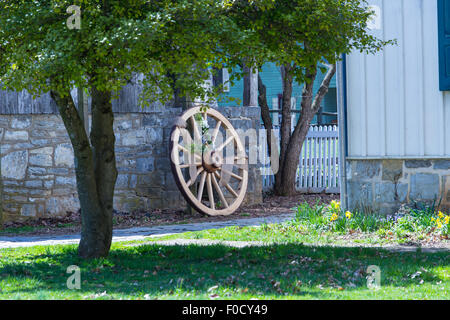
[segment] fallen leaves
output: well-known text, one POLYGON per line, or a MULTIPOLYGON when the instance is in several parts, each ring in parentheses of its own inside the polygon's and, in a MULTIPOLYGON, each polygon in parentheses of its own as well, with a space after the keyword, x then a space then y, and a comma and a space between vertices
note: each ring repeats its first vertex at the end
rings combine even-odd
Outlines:
POLYGON ((102 291, 104 292, 94 294, 92 295, 88 295, 83 297, 83 299, 95 299, 103 297, 109 297, 109 296, 106 291, 102 291))
POLYGON ((275 289, 276 287, 276 289, 280 287, 281 283, 279 281, 271 280, 271 284, 272 284, 275 289))
POLYGON ((220 286, 216 285, 212 287, 210 287, 207 291, 208 293, 215 290, 220 286))

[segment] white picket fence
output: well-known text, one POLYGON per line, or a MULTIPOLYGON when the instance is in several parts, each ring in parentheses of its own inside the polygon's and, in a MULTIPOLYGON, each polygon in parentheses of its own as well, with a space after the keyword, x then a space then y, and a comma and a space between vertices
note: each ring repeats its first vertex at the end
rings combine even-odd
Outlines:
MULTIPOLYGON (((311 126, 302 148, 297 171, 296 182, 296 190, 307 193, 340 193, 339 182, 338 126, 333 126, 311 126)), ((275 181, 274 176, 269 164, 261 168, 261 172, 263 180, 263 188, 266 190, 273 187, 275 181)), ((262 163, 269 163, 268 154, 266 145, 263 145, 263 153, 267 158, 262 163)), ((279 144, 279 129, 274 130, 279 144)))

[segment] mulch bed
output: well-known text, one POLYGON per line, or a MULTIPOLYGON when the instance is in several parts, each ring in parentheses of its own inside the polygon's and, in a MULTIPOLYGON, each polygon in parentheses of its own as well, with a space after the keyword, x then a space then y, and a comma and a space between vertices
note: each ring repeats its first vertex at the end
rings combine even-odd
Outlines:
MULTIPOLYGON (((230 216, 207 216, 197 213, 187 213, 181 209, 179 210, 154 210, 150 212, 146 211, 132 213, 114 212, 113 220, 114 222, 114 229, 121 229, 135 227, 148 227, 160 225, 208 222, 223 221, 235 219, 253 218, 278 215, 292 212, 291 209, 304 202, 308 202, 311 205, 318 203, 329 203, 330 201, 340 199, 338 194, 299 194, 287 197, 283 197, 266 194, 263 199, 263 203, 258 205, 248 206, 243 206, 230 216)), ((37 229, 27 232, 20 232, 20 236, 29 235, 54 235, 79 233, 81 229, 81 223, 80 212, 75 213, 68 213, 66 217, 60 218, 40 218, 23 222, 6 222, 3 227, 7 230, 0 231, 0 235, 5 236, 15 236, 19 234, 8 232, 10 228, 32 227, 37 229), (64 226, 69 223, 72 226, 64 226)))

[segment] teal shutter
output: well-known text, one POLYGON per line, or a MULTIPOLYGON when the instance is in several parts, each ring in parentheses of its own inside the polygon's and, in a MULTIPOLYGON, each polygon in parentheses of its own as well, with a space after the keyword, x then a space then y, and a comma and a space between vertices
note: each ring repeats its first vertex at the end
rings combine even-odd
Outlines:
POLYGON ((440 89, 441 91, 445 91, 450 90, 450 0, 438 0, 438 23, 439 45, 439 67, 440 89))

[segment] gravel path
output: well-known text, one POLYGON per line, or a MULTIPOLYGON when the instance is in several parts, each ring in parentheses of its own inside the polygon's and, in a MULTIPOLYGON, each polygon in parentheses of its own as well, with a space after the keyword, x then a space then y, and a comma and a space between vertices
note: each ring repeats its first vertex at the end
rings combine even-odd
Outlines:
MULTIPOLYGON (((293 213, 285 214, 260 218, 239 219, 233 220, 204 223, 198 223, 175 225, 169 225, 150 227, 139 227, 127 229, 119 229, 113 231, 113 242, 122 241, 143 240, 150 237, 162 236, 193 231, 199 231, 209 229, 217 229, 232 226, 257 226, 266 223, 280 223, 292 219, 294 215, 293 213)), ((80 234, 73 235, 47 236, 17 236, 13 237, 5 236, 0 237, 0 248, 6 248, 27 247, 39 245, 51 245, 74 244, 78 244, 80 239, 80 234)))

